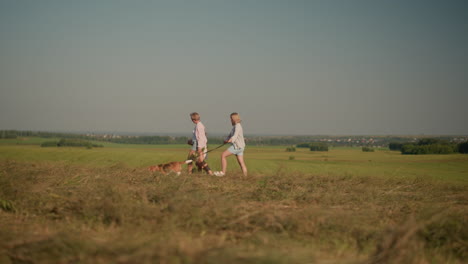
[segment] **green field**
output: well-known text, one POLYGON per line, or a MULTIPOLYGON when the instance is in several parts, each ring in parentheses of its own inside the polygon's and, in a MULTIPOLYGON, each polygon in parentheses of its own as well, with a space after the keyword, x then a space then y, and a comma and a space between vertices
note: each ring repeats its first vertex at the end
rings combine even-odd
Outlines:
MULTIPOLYGON (((297 172, 339 176, 340 175, 386 177, 425 177, 447 181, 455 181, 466 182, 468 178, 468 156, 459 154, 445 155, 402 155, 398 152, 382 149, 375 152, 362 152, 360 148, 331 148, 329 152, 314 152, 300 148, 295 152, 286 152, 284 146, 261 147, 249 147, 248 147, 245 159, 250 172, 260 175, 275 173, 279 170, 291 172, 297 172)), ((39 146, 41 142, 55 139, 28 138, 30 139, 6 140, 0 140, 1 151, 0 158, 5 160, 10 159, 18 161, 53 162, 81 165, 88 167, 108 167, 117 164, 130 168, 143 168, 151 165, 173 161, 183 161, 187 158, 188 145, 133 145, 109 143, 97 141, 93 143, 104 145, 106 147, 89 149, 81 148, 43 148, 39 146)), ((214 170, 220 170, 220 153, 228 147, 224 147, 209 153, 209 163, 214 170)), ((233 158, 228 169, 236 173, 241 171, 233 158)), ((210 144, 209 148, 218 147, 210 144)))
MULTIPOLYGON (((227 176, 221 178, 201 174, 163 175, 149 173, 148 166, 171 161, 185 161, 188 145, 129 145, 98 142, 103 148, 39 147, 40 143, 54 139, 22 138, 0 142, 0 263, 464 263, 468 257, 468 155, 405 155, 383 149, 363 153, 360 148, 332 148, 327 152, 312 152, 307 149, 299 149, 295 152, 286 152, 284 147, 247 147, 245 155, 249 176, 243 177, 234 158, 230 157, 227 176)), ((220 170, 220 155, 224 148, 210 152, 208 161, 213 170, 220 170)))

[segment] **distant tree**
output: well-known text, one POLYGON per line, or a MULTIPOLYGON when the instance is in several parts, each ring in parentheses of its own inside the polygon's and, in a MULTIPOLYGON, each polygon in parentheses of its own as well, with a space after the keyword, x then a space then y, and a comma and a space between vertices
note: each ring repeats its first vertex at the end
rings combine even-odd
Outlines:
POLYGON ((436 138, 422 138, 424 139, 420 139, 417 144, 420 145, 449 145, 450 143, 446 140, 444 140, 436 138))
POLYGON ((417 155, 422 154, 449 154, 454 153, 456 149, 456 145, 452 144, 436 144, 424 145, 410 144, 406 144, 402 147, 401 152, 403 154, 413 154, 417 155))
POLYGON ((41 145, 41 147, 56 147, 58 146, 58 142, 56 141, 45 141, 47 142, 43 142, 41 145))
POLYGON ((9 130, 2 130, 0 134, 0 138, 7 139, 13 139, 17 138, 18 133, 17 131, 9 130))
POLYGON ((297 149, 293 146, 288 147, 286 148, 286 152, 295 152, 296 150, 297 149))
POLYGON ((457 147, 459 153, 468 154, 468 142, 461 142, 463 143, 459 143, 457 147))
POLYGON ((374 152, 374 148, 370 147, 368 147, 364 146, 363 148, 362 146, 362 151, 365 152, 374 152))
POLYGON ((85 147, 89 149, 93 147, 103 147, 103 145, 93 144, 92 142, 80 139, 66 139, 62 138, 57 144, 58 147, 85 147))
POLYGON ((328 151, 328 145, 326 143, 316 142, 314 143, 310 143, 310 150, 313 151, 328 151))
POLYGON ((390 142, 389 145, 389 149, 393 151, 401 151, 401 149, 405 143, 397 142, 390 142))
POLYGON ((409 144, 404 144, 401 149, 401 153, 404 154, 416 154, 414 150, 415 146, 415 144, 407 143, 409 144))

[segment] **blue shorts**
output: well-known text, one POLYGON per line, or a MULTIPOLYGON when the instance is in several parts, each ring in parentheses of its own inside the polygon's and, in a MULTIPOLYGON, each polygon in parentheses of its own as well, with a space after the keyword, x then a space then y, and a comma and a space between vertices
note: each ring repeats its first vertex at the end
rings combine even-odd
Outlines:
POLYGON ((197 151, 197 141, 193 139, 192 140, 192 144, 193 142, 191 149, 192 150, 197 151))
POLYGON ((237 149, 236 150, 232 144, 228 149, 228 151, 237 156, 242 156, 244 151, 244 148, 237 149))

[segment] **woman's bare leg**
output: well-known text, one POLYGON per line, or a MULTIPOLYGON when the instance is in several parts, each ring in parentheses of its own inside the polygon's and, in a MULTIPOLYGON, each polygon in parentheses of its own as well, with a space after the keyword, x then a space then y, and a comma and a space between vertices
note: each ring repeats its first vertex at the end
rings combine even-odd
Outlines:
POLYGON ((226 158, 231 155, 233 155, 232 153, 227 150, 223 152, 221 158, 222 167, 222 171, 225 175, 226 172, 227 166, 227 160, 226 158))
POLYGON ((245 176, 247 176, 247 168, 244 161, 243 155, 237 155, 236 157, 239 164, 241 168, 244 175, 245 176))

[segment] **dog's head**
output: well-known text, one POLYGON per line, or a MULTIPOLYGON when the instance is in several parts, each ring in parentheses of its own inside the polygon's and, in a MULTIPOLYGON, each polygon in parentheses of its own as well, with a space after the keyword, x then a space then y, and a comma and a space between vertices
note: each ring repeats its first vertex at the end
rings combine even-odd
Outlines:
POLYGON ((163 166, 161 165, 163 164, 159 164, 159 165, 150 166, 149 169, 149 171, 153 172, 160 171, 161 171, 163 166))

